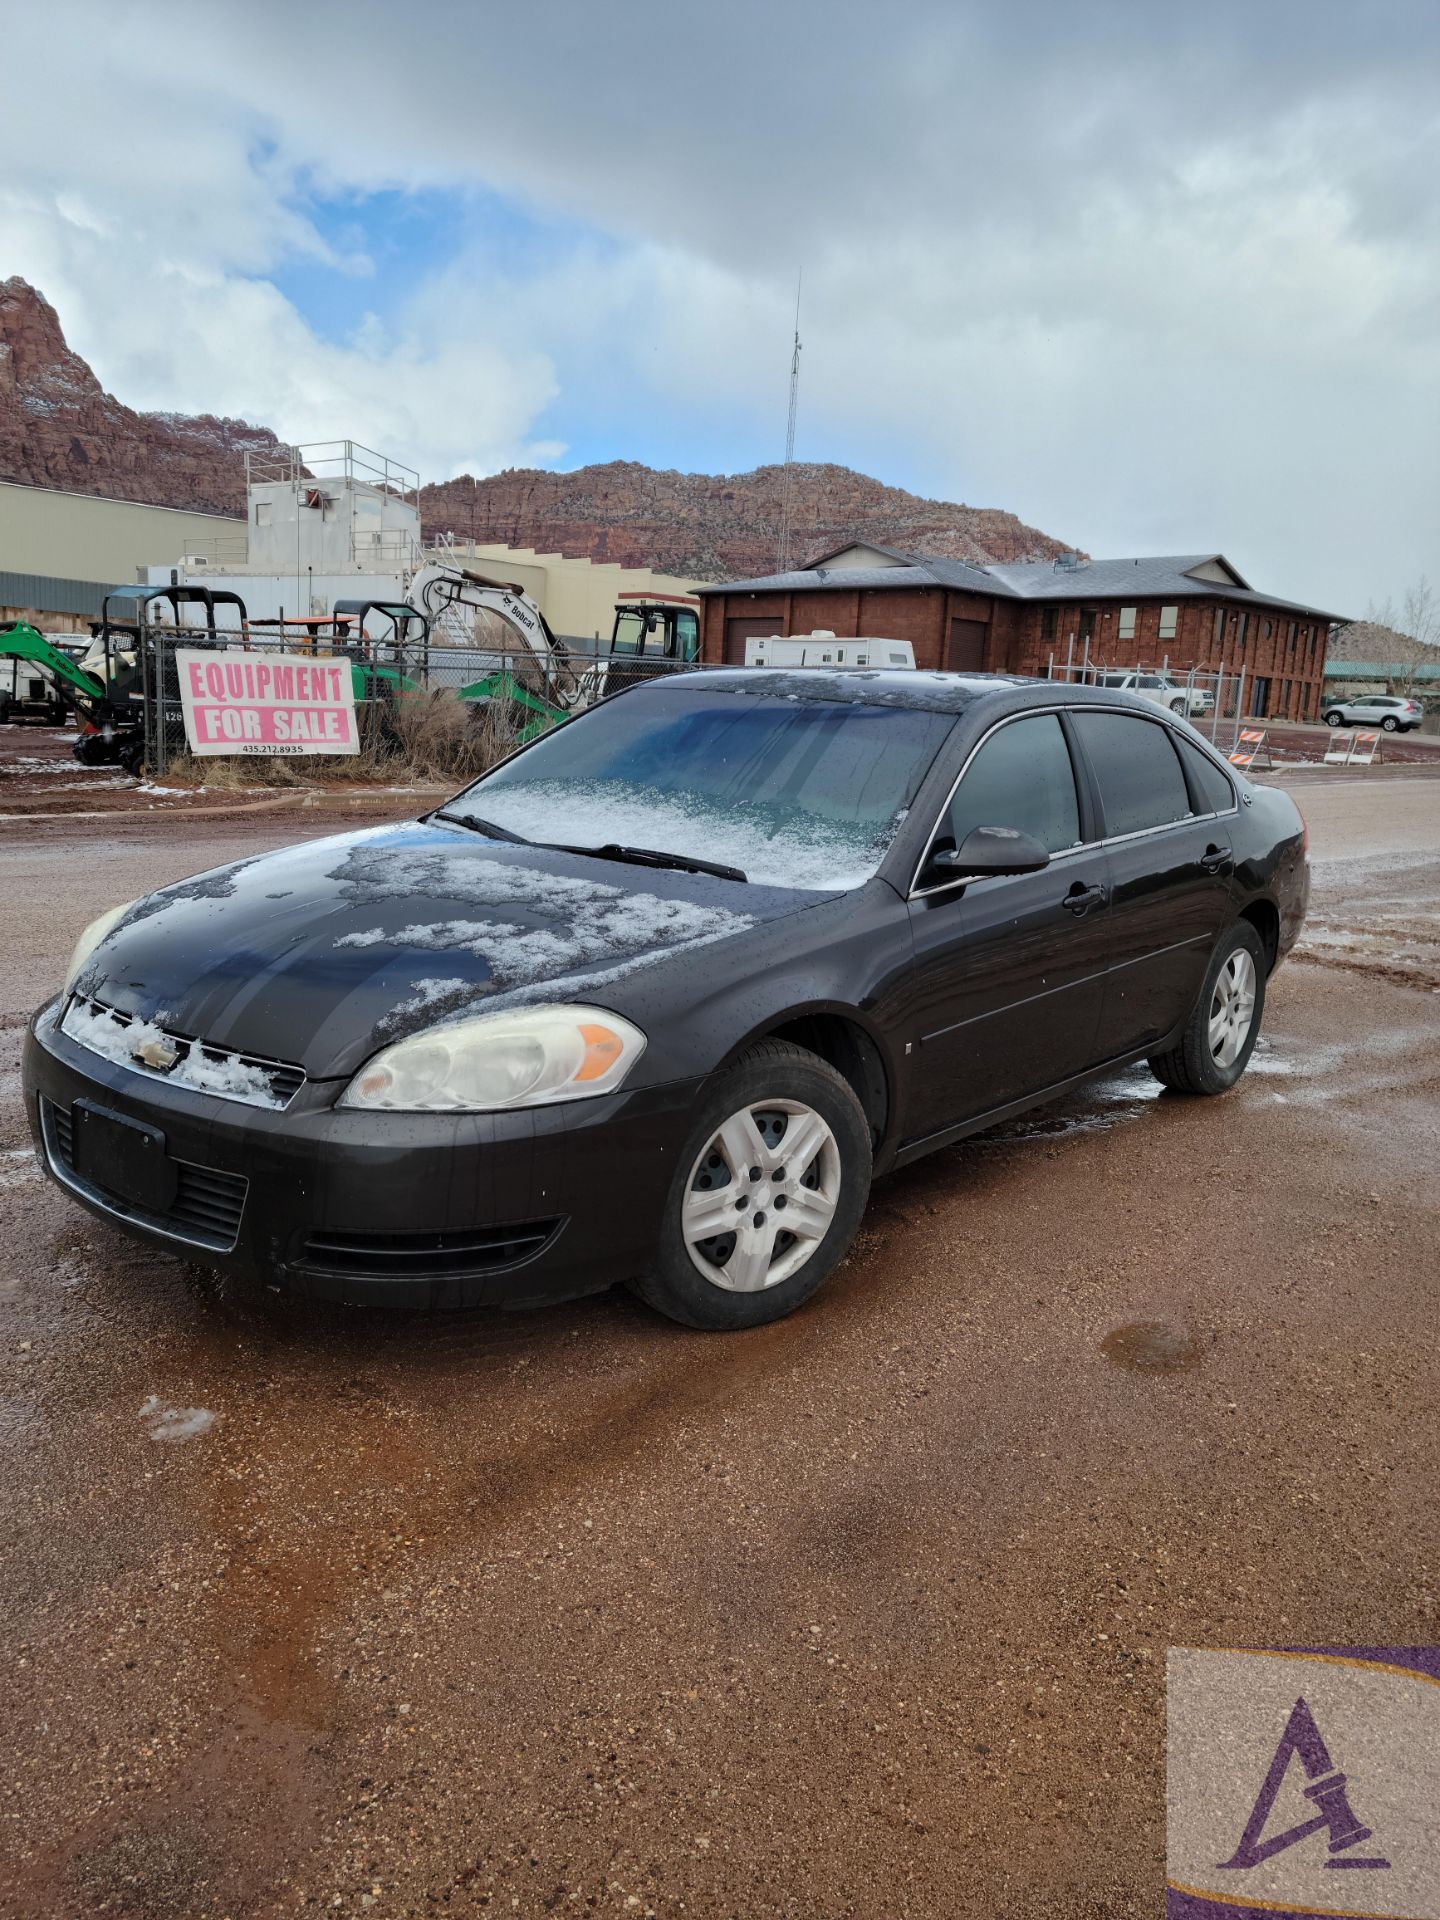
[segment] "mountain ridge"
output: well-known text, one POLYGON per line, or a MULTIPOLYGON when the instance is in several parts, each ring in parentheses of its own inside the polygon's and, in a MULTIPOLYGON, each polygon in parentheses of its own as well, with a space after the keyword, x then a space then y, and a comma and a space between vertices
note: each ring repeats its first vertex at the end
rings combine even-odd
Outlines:
MULTIPOLYGON (((57 311, 39 291, 17 276, 0 282, 0 480, 194 511, 244 515, 244 454, 276 452, 285 444, 271 429, 228 417, 134 410, 106 391, 86 361, 68 345, 57 311)), ((479 479, 467 475, 421 487, 420 504, 426 539, 444 534, 710 580, 767 574, 777 567, 785 469, 775 464, 732 475, 686 473, 615 459, 563 472, 516 467, 479 479)), ((1053 558, 1068 548, 1007 511, 924 498, 834 463, 800 462, 792 470, 790 550, 796 565, 855 537, 910 551, 984 562, 1053 558)))

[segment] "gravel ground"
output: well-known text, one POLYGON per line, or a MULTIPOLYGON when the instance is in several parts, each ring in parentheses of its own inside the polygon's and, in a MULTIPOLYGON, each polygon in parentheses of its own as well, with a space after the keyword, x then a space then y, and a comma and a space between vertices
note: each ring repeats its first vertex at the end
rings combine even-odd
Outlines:
POLYGON ((1306 786, 1317 890, 1303 952, 1273 982, 1263 1047, 1241 1088, 1220 1103, 1161 1096, 1142 1071, 918 1165, 877 1188, 859 1248, 829 1286, 793 1320, 737 1339, 684 1333, 617 1295, 539 1314, 421 1320, 300 1310, 238 1291, 107 1231, 40 1182, 23 1131, 15 1063, 24 1016, 51 987, 82 924, 101 906, 216 860, 336 826, 336 820, 192 821, 183 844, 158 820, 6 828, 0 870, 10 911, 0 964, 0 1184, 6 1225, 0 1293, 0 1634, 9 1681, 0 1735, 0 1914, 172 1920, 327 1914, 877 1915, 1154 1915, 1162 1887, 1165 1646, 1437 1642, 1436 1150, 1440 1150, 1440 779, 1306 786))

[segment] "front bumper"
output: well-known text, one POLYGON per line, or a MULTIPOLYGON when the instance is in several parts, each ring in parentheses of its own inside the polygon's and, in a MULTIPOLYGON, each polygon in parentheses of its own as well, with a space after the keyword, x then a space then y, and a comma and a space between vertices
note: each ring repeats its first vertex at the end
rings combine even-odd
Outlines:
POLYGON ((42 1166, 72 1198, 112 1224, 183 1257, 296 1294, 344 1302, 434 1309, 488 1304, 529 1305, 595 1292, 644 1271, 653 1257, 664 1202, 700 1083, 692 1081, 549 1107, 486 1115, 366 1114, 333 1106, 345 1082, 308 1082, 284 1111, 263 1110, 166 1084, 100 1058, 58 1031, 54 1005, 32 1021, 23 1053, 24 1100, 42 1166), (151 1213, 103 1182, 105 1166, 76 1166, 72 1109, 77 1099, 162 1132, 166 1156, 179 1164, 174 1200, 151 1213))

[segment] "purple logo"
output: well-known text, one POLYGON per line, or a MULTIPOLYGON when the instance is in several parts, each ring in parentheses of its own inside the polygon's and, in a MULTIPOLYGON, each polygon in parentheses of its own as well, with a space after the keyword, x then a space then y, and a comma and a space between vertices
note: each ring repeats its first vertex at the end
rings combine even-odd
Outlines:
POLYGON ((1167 1666, 1166 1920, 1288 1920, 1320 1915, 1352 1920, 1440 1920, 1440 1648, 1332 1647, 1229 1649, 1171 1648, 1167 1666))
POLYGON ((1372 1830, 1357 1819, 1348 1801, 1348 1775, 1334 1769, 1331 1757, 1304 1697, 1297 1698, 1233 1856, 1217 1864, 1224 1870, 1250 1869, 1290 1847, 1327 1829, 1329 1834, 1327 1868, 1387 1869, 1391 1863, 1385 1858, 1359 1856, 1345 1851, 1372 1837, 1372 1830), (1261 1838, 1292 1755, 1298 1758, 1310 1783, 1302 1791, 1318 1807, 1315 1815, 1266 1840, 1261 1838))

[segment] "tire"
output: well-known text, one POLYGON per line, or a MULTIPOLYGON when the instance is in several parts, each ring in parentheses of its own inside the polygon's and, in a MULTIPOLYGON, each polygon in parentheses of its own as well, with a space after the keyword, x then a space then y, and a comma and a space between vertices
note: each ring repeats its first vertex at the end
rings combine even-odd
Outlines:
POLYGON ((10 718, 10 701, 8 697, 0 698, 0 725, 8 725, 10 718))
POLYGON ((1336 709, 1331 709, 1324 714, 1324 723, 1333 728, 1337 728, 1343 725, 1344 721, 1342 713, 1336 709))
POLYGON ((1149 1070, 1170 1090, 1194 1095, 1213 1095, 1225 1092, 1237 1082, 1247 1066, 1260 1030, 1264 1012, 1266 957, 1256 929, 1242 919, 1218 942, 1198 998, 1176 1047, 1148 1059, 1149 1070), (1223 1018, 1226 999, 1236 1011, 1227 1023, 1223 1018), (1244 1025, 1239 1027, 1235 1020, 1243 1013, 1244 1025))
POLYGON ((1383 718, 1381 722, 1382 729, 1388 732, 1394 732, 1398 730, 1399 726, 1399 722, 1392 714, 1383 718))
POLYGON ((650 1272, 632 1282, 633 1291, 659 1312, 686 1326, 709 1331, 735 1331, 767 1324, 792 1312, 819 1287, 844 1257, 858 1228, 868 1197, 872 1164, 870 1129, 864 1112, 848 1081, 816 1055, 785 1041, 764 1041, 749 1049, 707 1088, 681 1148, 663 1214, 658 1252, 650 1272), (784 1159, 785 1141, 802 1121, 805 1129, 804 1164, 784 1159), (795 1234, 779 1223, 782 1208, 811 1231, 795 1234), (762 1209, 752 1203, 757 1190, 773 1202, 762 1209), (719 1231, 702 1235, 712 1222, 719 1231))
POLYGON ((121 748, 118 757, 119 764, 126 774, 137 779, 143 777, 145 770, 145 747, 143 739, 136 739, 125 743, 121 748))
POLYGON ((1169 702, 1169 711, 1174 715, 1182 717, 1187 716, 1187 701, 1183 699, 1169 702))

